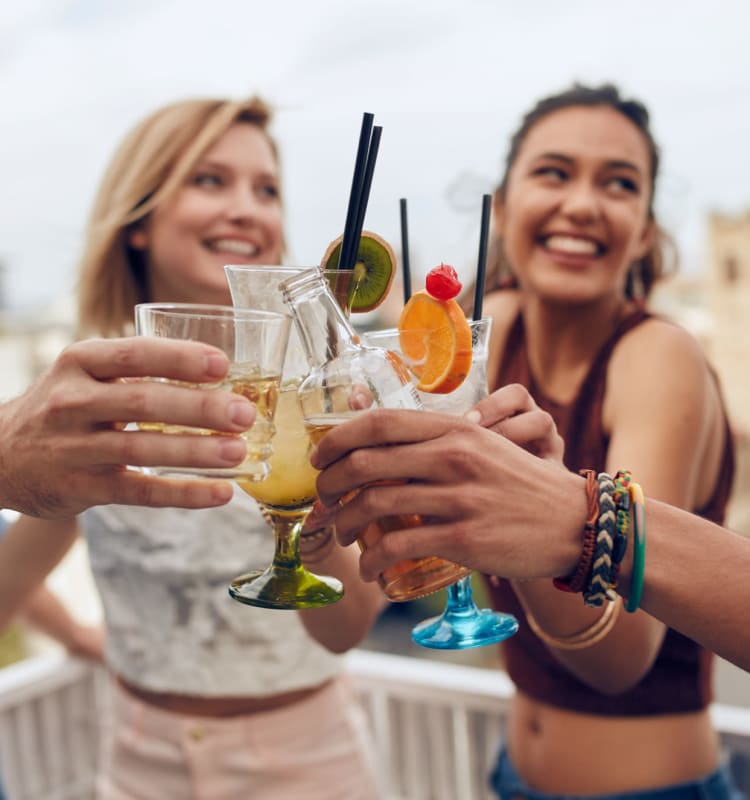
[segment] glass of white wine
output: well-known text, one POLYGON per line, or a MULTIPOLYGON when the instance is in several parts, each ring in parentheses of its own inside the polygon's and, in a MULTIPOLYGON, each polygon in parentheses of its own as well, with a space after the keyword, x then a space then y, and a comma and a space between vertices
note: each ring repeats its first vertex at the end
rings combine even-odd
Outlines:
MULTIPOLYGON (((290 318, 287 314, 236 309, 230 306, 184 303, 146 303, 135 306, 136 334, 202 342, 218 348, 227 355, 230 365, 227 375, 219 382, 195 384, 193 388, 229 390, 245 397, 256 406, 256 420, 250 429, 242 435, 248 447, 246 458, 238 466, 223 468, 183 467, 155 467, 149 469, 156 474, 186 474, 198 476, 242 479, 253 482, 262 481, 269 475, 275 414, 279 395, 281 376, 291 324, 290 318)), ((212 430, 153 422, 135 422, 140 429, 176 435, 224 435, 212 430)))

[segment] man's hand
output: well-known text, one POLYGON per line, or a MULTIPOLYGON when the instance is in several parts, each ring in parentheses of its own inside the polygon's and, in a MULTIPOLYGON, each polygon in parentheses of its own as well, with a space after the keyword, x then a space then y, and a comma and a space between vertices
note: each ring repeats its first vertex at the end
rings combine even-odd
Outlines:
POLYGON ((238 434, 253 425, 256 410, 246 399, 226 391, 189 388, 158 381, 117 380, 124 378, 160 377, 189 384, 219 381, 226 373, 229 365, 225 354, 204 344, 147 337, 106 340, 90 340, 74 344, 63 351, 51 367, 23 395, 0 405, 0 506, 45 518, 70 517, 92 505, 114 503, 159 506, 206 507, 225 504, 232 496, 232 485, 226 481, 199 479, 180 480, 146 475, 125 466, 180 466, 225 467, 241 463, 247 448, 238 434), (229 434, 225 436, 164 435, 158 432, 124 430, 125 423, 147 421, 206 428, 229 434))

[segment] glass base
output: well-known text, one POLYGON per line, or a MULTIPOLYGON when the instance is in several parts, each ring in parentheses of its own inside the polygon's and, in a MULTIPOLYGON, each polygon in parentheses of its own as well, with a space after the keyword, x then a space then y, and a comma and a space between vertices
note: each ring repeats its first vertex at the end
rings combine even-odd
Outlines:
POLYGON ((429 648, 458 650, 484 646, 504 641, 514 635, 518 630, 518 620, 512 615, 493 611, 489 609, 479 609, 475 606, 469 610, 463 609, 457 612, 448 609, 440 616, 423 621, 412 629, 412 640, 418 645, 429 648))
POLYGON ((335 603, 344 596, 343 583, 334 577, 313 575, 302 567, 289 569, 272 566, 265 570, 252 572, 235 578, 230 584, 229 593, 232 598, 247 605, 273 609, 284 609, 288 610, 321 607, 335 603))

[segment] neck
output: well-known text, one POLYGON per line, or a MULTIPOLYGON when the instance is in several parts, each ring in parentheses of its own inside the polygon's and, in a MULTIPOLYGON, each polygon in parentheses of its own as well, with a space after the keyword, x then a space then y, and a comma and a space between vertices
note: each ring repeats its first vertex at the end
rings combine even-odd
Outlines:
POLYGON ((623 317, 633 307, 620 295, 591 304, 583 304, 573 307, 567 304, 554 304, 537 297, 524 296, 522 300, 522 305, 529 363, 536 382, 548 397, 563 403, 572 398, 598 352, 623 317))

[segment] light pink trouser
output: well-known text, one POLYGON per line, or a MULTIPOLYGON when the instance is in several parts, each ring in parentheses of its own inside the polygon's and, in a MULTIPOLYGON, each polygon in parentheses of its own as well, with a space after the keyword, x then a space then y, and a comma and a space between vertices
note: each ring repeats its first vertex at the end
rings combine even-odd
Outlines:
POLYGON ((364 713, 355 698, 349 679, 340 677, 312 696, 277 710, 230 718, 189 717, 145 704, 112 681, 111 716, 104 728, 97 791, 98 800, 308 800, 376 800, 379 796, 374 767, 374 753, 364 713))

